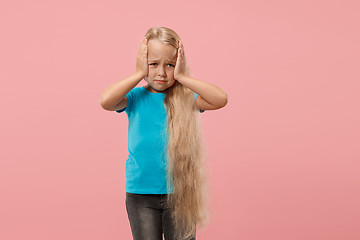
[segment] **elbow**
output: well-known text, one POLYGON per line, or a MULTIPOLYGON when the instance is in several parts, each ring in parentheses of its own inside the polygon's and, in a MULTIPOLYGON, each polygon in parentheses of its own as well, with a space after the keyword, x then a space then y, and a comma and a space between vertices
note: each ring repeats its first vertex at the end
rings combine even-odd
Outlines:
POLYGON ((102 108, 106 110, 107 110, 107 109, 104 103, 100 100, 100 103, 99 103, 102 108))
POLYGON ((216 104, 213 104, 214 108, 212 109, 219 109, 224 107, 224 105, 225 107, 228 101, 228 98, 226 94, 225 96, 218 100, 216 104))
POLYGON ((105 110, 109 110, 108 104, 106 104, 106 102, 103 97, 100 97, 99 103, 101 107, 105 110))
POLYGON ((103 107, 104 105, 104 100, 102 95, 101 94, 99 101, 100 106, 103 107))
POLYGON ((228 101, 228 96, 225 92, 224 98, 223 96, 221 103, 221 107, 227 106, 226 105, 228 101))
POLYGON ((214 109, 219 109, 224 107, 224 105, 225 107, 228 101, 228 97, 226 93, 221 97, 222 98, 217 99, 217 102, 213 104, 210 104, 214 106, 214 109))

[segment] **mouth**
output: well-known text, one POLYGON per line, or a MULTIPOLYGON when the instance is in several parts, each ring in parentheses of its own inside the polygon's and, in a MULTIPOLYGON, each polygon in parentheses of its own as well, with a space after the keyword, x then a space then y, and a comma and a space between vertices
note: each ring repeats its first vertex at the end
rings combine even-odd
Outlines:
POLYGON ((155 82, 162 83, 166 83, 168 81, 162 80, 155 80, 155 82))

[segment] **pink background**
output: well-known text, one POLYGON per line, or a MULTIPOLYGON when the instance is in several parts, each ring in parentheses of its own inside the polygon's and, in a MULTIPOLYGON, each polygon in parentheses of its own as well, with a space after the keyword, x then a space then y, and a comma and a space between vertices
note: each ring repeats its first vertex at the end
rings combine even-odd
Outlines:
POLYGON ((207 111, 201 115, 209 156, 207 162, 211 195, 211 220, 209 226, 196 234, 199 240, 239 239, 244 240, 360 240, 360 130, 359 95, 360 65, 359 4, 355 1, 253 1, 223 0, 218 2, 210 1, 92 1, 67 0, 63 1, 2 1, 0 5, 0 77, 1 131, 0 172, 0 239, 9 240, 66 240, 76 239, 99 240, 132 239, 125 206, 125 163, 127 156, 127 115, 103 110, 99 104, 100 94, 104 88, 134 72, 137 51, 141 40, 147 29, 153 26, 165 26, 174 29, 182 39, 194 77, 215 84, 228 93, 229 101, 226 107, 216 111, 207 111))

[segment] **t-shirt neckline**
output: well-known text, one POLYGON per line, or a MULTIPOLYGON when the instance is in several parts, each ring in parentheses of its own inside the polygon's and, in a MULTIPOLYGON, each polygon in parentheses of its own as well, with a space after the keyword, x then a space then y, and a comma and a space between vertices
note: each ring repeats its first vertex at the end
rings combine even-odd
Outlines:
POLYGON ((145 88, 145 86, 142 87, 144 88, 146 92, 153 94, 157 95, 155 94, 160 95, 164 95, 166 94, 161 92, 157 93, 154 93, 145 88))

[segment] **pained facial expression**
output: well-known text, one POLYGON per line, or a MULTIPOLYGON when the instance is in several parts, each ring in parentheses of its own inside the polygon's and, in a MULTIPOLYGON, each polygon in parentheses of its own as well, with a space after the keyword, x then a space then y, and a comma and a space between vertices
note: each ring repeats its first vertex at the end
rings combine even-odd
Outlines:
POLYGON ((145 79, 151 87, 149 90, 154 93, 161 92, 165 90, 173 85, 175 81, 174 76, 174 71, 176 63, 177 55, 177 49, 171 45, 167 44, 163 44, 163 43, 156 39, 151 39, 148 43, 148 75, 145 79), (159 82, 156 80, 161 80, 166 81, 163 83, 159 82))

